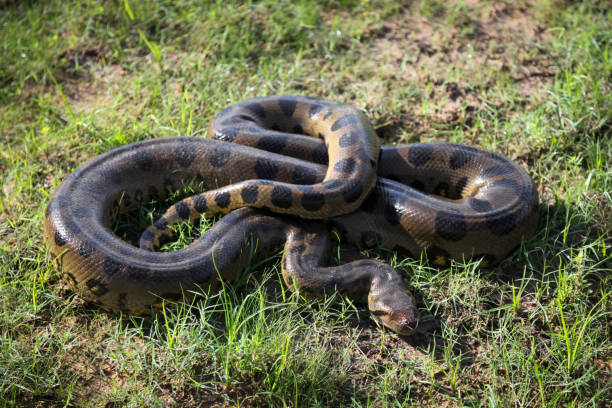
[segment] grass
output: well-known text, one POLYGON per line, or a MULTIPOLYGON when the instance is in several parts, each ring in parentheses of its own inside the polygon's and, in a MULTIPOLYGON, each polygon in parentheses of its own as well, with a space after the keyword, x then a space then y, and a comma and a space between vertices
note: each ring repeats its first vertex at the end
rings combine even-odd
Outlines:
MULTIPOLYGON (((608 407, 612 398, 610 328, 612 192, 611 184, 612 58, 611 12, 606 1, 587 2, 349 1, 286 2, 108 1, 4 2, 0 7, 0 180, 0 406, 58 407, 63 406, 381 406, 608 407), (542 198, 541 229, 514 254, 492 270, 478 270, 474 263, 456 263, 443 270, 416 259, 404 259, 387 250, 361 251, 361 256, 380 257, 404 272, 424 318, 419 333, 403 339, 377 326, 363 307, 337 297, 309 301, 287 291, 280 278, 278 256, 256 261, 221 292, 201 294, 201 302, 168 309, 150 319, 107 314, 83 302, 52 267, 42 240, 42 219, 48 199, 61 180, 89 158, 131 141, 175 135, 205 136, 209 120, 224 107, 250 96, 292 92, 344 101, 364 109, 386 142, 451 141, 479 146, 508 155, 531 173, 542 198)), ((146 225, 157 204, 118 223, 118 232, 131 238, 135 222, 146 225)), ((191 227, 183 228, 178 246, 193 238, 191 227)), ((340 246, 335 257, 340 261, 356 251, 340 246)))

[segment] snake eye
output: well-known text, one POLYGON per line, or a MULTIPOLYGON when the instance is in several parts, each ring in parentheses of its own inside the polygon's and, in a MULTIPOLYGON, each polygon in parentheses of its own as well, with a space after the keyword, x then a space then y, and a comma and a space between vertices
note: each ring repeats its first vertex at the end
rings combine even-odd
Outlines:
POLYGON ((237 117, 245 121, 254 122, 255 120, 251 117, 247 115, 244 114, 240 115, 237 117))
POLYGON ((386 311, 380 310, 374 310, 376 311, 371 311, 372 314, 377 317, 388 316, 388 313, 386 311))

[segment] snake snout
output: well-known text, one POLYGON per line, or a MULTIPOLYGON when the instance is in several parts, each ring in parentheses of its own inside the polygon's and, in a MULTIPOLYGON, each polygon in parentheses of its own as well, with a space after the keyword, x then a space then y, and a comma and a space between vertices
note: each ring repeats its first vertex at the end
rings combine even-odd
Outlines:
POLYGON ((388 319, 391 323, 387 325, 400 335, 408 335, 412 334, 418 325, 418 313, 415 307, 411 307, 413 308, 403 311, 395 310, 390 314, 388 319))
POLYGON ((401 305, 400 307, 395 308, 389 305, 380 305, 377 309, 372 311, 373 315, 385 326, 398 334, 406 336, 412 334, 417 327, 418 326, 419 316, 417 309, 410 301, 409 303, 401 305))

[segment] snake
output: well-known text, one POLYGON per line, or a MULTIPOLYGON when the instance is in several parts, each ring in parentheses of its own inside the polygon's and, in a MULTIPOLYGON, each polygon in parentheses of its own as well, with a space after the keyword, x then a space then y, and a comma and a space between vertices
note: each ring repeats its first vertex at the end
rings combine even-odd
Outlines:
POLYGON ((211 120, 207 137, 174 137, 145 140, 121 146, 89 160, 66 178, 51 197, 44 215, 44 238, 55 266, 65 275, 73 288, 82 298, 109 311, 146 315, 170 303, 191 298, 205 289, 218 287, 221 281, 234 279, 255 256, 264 257, 282 250, 281 269, 284 282, 290 289, 318 297, 336 291, 367 304, 372 316, 384 326, 404 336, 414 332, 419 323, 419 311, 399 272, 384 261, 363 259, 339 265, 330 265, 329 252, 335 238, 367 248, 378 246, 417 258, 424 256, 433 266, 444 266, 453 261, 480 260, 479 266, 491 266, 501 261, 537 229, 538 195, 531 178, 520 166, 503 155, 471 146, 448 143, 421 143, 383 146, 363 111, 349 105, 307 96, 277 95, 249 99, 226 108, 211 120), (200 192, 173 203, 161 217, 144 230, 136 247, 111 232, 117 215, 155 199, 162 199, 185 186, 195 184, 200 192), (173 224, 221 214, 225 215, 194 242, 176 251, 158 252, 160 245, 172 237, 173 224))

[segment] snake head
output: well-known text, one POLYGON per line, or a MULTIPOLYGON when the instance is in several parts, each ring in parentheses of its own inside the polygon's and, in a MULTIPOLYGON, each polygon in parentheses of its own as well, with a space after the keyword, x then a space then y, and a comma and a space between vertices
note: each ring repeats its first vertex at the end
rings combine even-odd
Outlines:
POLYGON ((387 264, 379 268, 379 274, 373 279, 368 297, 368 306, 370 311, 381 324, 395 332, 401 335, 411 335, 418 325, 419 314, 411 295, 396 271, 387 264))
POLYGON ((381 324, 395 332, 401 335, 407 336, 413 333, 418 325, 418 311, 411 301, 409 305, 405 305, 401 308, 394 308, 388 305, 381 305, 375 310, 370 309, 372 313, 381 324))

